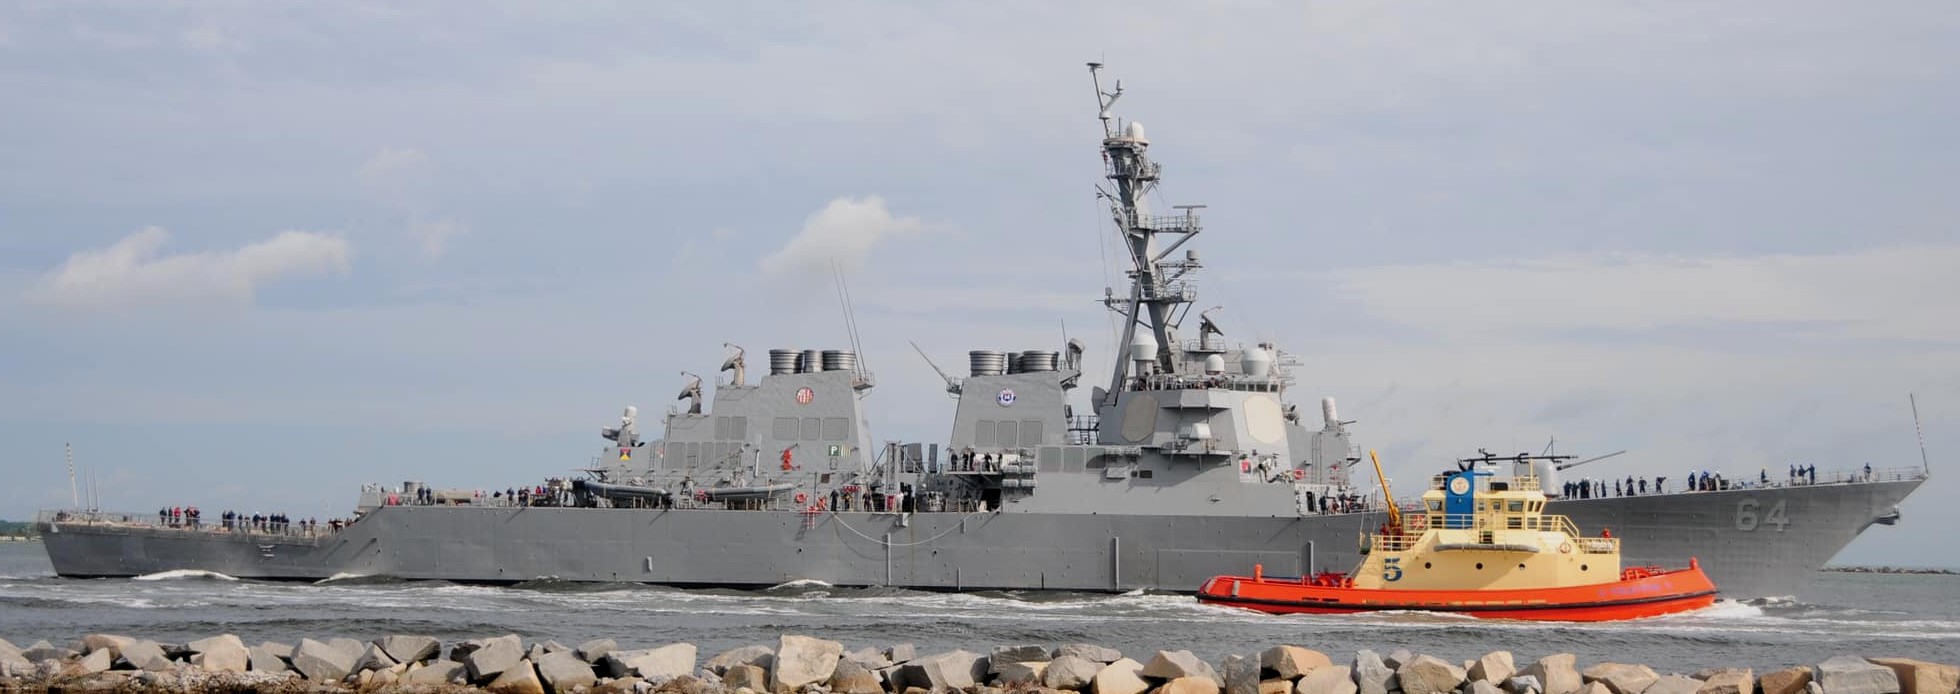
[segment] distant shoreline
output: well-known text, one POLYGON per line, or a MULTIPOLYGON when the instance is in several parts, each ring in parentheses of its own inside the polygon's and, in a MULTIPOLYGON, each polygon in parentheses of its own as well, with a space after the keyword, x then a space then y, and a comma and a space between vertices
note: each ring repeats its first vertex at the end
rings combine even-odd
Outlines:
POLYGON ((1828 566, 1819 570, 1827 572, 1854 573, 1901 574, 1956 575, 1960 575, 1960 570, 1939 568, 1913 568, 1881 566, 1877 567, 1865 566, 1828 566))

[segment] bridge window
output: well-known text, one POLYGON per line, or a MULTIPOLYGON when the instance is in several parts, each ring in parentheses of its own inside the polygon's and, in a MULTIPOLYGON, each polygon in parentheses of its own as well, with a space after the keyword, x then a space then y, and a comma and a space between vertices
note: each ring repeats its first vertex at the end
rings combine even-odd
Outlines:
POLYGON ((801 422, 801 439, 805 441, 815 441, 821 439, 822 429, 821 418, 810 417, 808 418, 803 418, 801 422))
POLYGON ((1043 422, 1037 420, 1023 420, 1021 424, 1020 445, 1027 447, 1041 445, 1044 432, 1043 422))
POLYGON ((774 419, 772 427, 772 438, 777 441, 795 441, 798 437, 798 419, 790 417, 779 417, 774 419))
POLYGON ((1524 508, 1524 502, 1520 500, 1512 500, 1508 502, 1508 511, 1515 513, 1523 512, 1524 508))
POLYGON ((991 420, 981 420, 975 423, 974 445, 982 447, 990 447, 995 445, 995 422, 991 420))
POLYGON ((823 419, 823 439, 829 441, 842 441, 848 438, 849 419, 841 417, 833 417, 823 419))
POLYGON ((1018 439, 1018 431, 1017 422, 1009 420, 997 422, 997 444, 1003 448, 1008 447, 1016 446, 1018 439))
POLYGON ((737 416, 731 418, 730 439, 738 441, 746 441, 747 437, 747 420, 746 416, 737 416))

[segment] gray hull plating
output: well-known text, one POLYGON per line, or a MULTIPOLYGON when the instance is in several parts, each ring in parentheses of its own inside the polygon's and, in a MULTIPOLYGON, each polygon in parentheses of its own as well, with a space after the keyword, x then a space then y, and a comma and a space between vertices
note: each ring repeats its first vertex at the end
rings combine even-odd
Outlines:
MULTIPOLYGON (((880 585, 938 589, 1192 590, 1212 574, 1249 572, 1256 562, 1272 575, 1352 568, 1358 533, 1382 522, 1381 514, 1262 518, 1234 517, 1012 513, 820 514, 757 511, 543 508, 382 507, 339 534, 314 541, 136 527, 64 524, 47 530, 46 545, 58 573, 65 576, 132 576, 178 569, 210 570, 244 578, 316 580, 339 575, 382 575, 406 578, 508 583, 544 577, 586 581, 621 581, 684 585, 766 586, 805 578, 843 585, 880 585)), ((1625 542, 1627 565, 1682 565, 1696 556, 1727 598, 1793 595, 1831 556, 1915 489, 1921 479, 1554 502, 1548 512, 1568 515, 1584 529, 1609 528, 1625 542)))

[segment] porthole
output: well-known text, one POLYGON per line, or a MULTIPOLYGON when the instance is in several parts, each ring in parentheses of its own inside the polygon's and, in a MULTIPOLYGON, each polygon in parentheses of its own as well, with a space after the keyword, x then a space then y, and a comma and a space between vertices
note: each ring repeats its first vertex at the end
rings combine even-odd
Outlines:
POLYGON ((1478 570, 1482 570, 1484 567, 1483 563, 1480 562, 1475 564, 1475 568, 1478 570))
POLYGON ((1424 564, 1424 568, 1427 569, 1432 568, 1432 564, 1429 562, 1425 562, 1424 564))
POLYGON ((1588 565, 1582 564, 1580 567, 1581 571, 1585 571, 1588 570, 1588 565))
POLYGON ((1523 570, 1526 568, 1525 564, 1521 563, 1517 565, 1518 570, 1523 570))

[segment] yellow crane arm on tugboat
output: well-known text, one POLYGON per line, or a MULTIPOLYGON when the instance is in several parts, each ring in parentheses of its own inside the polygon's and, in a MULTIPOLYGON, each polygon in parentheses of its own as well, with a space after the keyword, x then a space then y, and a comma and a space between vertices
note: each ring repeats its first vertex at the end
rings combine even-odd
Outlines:
POLYGON ((1370 457, 1373 464, 1383 491, 1389 517, 1389 526, 1394 533, 1400 533, 1403 526, 1401 514, 1395 503, 1376 451, 1371 448, 1370 457))

